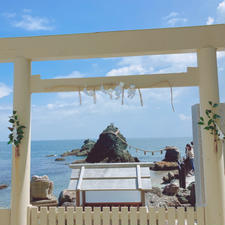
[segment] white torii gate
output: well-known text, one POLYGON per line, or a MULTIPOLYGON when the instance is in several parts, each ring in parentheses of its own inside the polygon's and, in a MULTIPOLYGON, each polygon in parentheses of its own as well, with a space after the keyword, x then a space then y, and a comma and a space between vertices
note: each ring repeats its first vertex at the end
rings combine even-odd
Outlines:
MULTIPOLYGON (((198 86, 200 95, 200 111, 203 113, 208 106, 208 101, 219 102, 217 67, 216 51, 224 50, 225 46, 225 25, 218 25, 175 28, 110 32, 83 34, 78 34, 34 37, 8 38, 0 38, 0 62, 14 62, 14 103, 13 108, 17 111, 22 124, 26 125, 26 130, 24 138, 20 146, 20 157, 15 158, 13 153, 12 168, 11 218, 11 225, 27 225, 27 218, 30 201, 30 126, 31 94, 35 92, 43 92, 74 91, 86 86, 90 89, 98 89, 103 82, 106 89, 116 85, 119 81, 123 81, 127 87, 132 83, 138 88, 146 88, 169 87, 198 86), (107 57, 116 57, 158 54, 191 53, 189 52, 197 52, 198 68, 189 68, 186 73, 182 73, 149 75, 85 78, 58 79, 56 80, 43 80, 37 75, 31 77, 31 61, 37 61, 107 57)), ((203 161, 204 167, 205 189, 206 211, 205 224, 210 225, 221 225, 225 224, 225 194, 223 155, 220 147, 217 154, 214 150, 214 141, 212 136, 202 128, 203 161)))

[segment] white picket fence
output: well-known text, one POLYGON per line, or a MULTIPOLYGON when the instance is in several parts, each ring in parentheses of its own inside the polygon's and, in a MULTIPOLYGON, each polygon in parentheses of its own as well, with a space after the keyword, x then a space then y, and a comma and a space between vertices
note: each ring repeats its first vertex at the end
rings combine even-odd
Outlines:
POLYGON ((185 210, 184 208, 169 208, 167 211, 163 208, 152 208, 140 207, 138 210, 136 207, 132 207, 129 209, 126 207, 121 207, 121 209, 117 207, 112 207, 112 209, 105 207, 101 210, 101 208, 96 207, 92 209, 91 207, 86 207, 83 211, 83 207, 70 208, 69 206, 66 210, 64 207, 50 207, 48 210, 46 207, 42 207, 39 211, 37 207, 32 207, 30 213, 30 225, 205 225, 204 220, 204 208, 199 208, 195 209, 190 207, 185 210))

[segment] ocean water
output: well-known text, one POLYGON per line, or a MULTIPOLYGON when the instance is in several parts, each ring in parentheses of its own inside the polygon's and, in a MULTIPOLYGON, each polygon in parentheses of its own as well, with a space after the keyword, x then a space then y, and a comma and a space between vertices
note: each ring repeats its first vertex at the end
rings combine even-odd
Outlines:
MULTIPOLYGON (((58 140, 56 141, 32 141, 31 146, 31 175, 39 175, 37 176, 47 175, 54 183, 54 194, 58 197, 60 192, 68 187, 70 176, 71 170, 68 165, 70 163, 75 160, 79 159, 83 159, 84 157, 69 156, 65 158, 67 161, 59 161, 57 162, 53 160, 64 152, 69 151, 73 149, 80 148, 84 140, 58 140), (56 157, 45 157, 51 154, 56 154, 56 157)), ((10 186, 5 189, 0 190, 0 207, 10 207, 11 179, 11 147, 5 142, 0 142, 0 184, 6 184, 10 186)), ((131 138, 126 140, 130 145, 148 150, 157 150, 163 148, 168 145, 172 145, 177 146, 180 150, 181 154, 184 155, 184 151, 185 145, 191 141, 191 138, 187 137, 182 138, 131 138)), ((150 162, 162 160, 164 156, 164 154, 157 153, 152 156, 152 155, 148 153, 145 156, 144 153, 140 151, 136 152, 136 149, 128 149, 132 156, 138 157, 140 161, 146 162, 150 162)))

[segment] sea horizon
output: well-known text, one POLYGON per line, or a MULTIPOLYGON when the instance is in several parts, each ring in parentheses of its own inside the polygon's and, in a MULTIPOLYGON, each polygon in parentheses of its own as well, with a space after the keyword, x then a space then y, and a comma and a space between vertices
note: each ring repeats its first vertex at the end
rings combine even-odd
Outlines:
MULTIPOLYGON (((36 175, 40 176, 47 175, 54 183, 54 195, 58 198, 60 192, 68 186, 71 173, 71 170, 68 165, 72 162, 78 159, 83 159, 86 157, 69 156, 65 158, 65 161, 56 162, 55 158, 60 156, 64 152, 79 148, 82 146, 84 140, 88 139, 86 138, 82 139, 54 140, 31 140, 31 176, 36 175), (47 155, 57 155, 54 157, 47 157, 47 155)), ((8 145, 6 141, 0 141, 0 183, 9 185, 8 188, 0 190, 0 207, 10 207, 11 179, 11 145, 8 145)), ((156 138, 146 138, 126 138, 128 143, 133 146, 144 149, 149 150, 157 150, 163 148, 168 145, 177 146, 180 150, 181 155, 183 156, 186 143, 189 143, 193 139, 190 137, 156 138)), ((138 157, 141 162, 151 162, 163 160, 164 154, 157 153, 153 155, 149 153, 145 154, 141 151, 136 151, 136 149, 127 149, 133 157, 138 157)), ((89 139, 95 140, 97 139, 90 138, 89 139)))

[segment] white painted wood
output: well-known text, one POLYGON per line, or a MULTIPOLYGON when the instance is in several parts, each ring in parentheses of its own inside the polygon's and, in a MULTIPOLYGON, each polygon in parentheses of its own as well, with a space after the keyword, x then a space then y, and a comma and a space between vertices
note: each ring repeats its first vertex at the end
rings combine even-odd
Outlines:
POLYGON ((82 180, 83 182, 83 176, 85 171, 85 167, 83 165, 80 170, 80 173, 78 182, 76 190, 81 190, 82 180))
POLYGON ((141 202, 141 198, 140 191, 133 190, 121 191, 115 190, 117 191, 86 191, 86 202, 91 203, 98 203, 115 202, 141 202))
POLYGON ((93 214, 93 225, 101 225, 101 217, 100 212, 101 214, 101 208, 99 207, 94 207, 93 214))
POLYGON ((17 111, 18 119, 19 117, 20 124, 25 126, 23 139, 20 144, 19 149, 20 157, 15 157, 15 146, 12 146, 12 165, 11 188, 11 214, 10 225, 27 225, 27 211, 30 204, 30 118, 31 102, 30 83, 31 67, 31 63, 30 59, 26 59, 19 54, 20 57, 16 57, 14 61, 14 74, 13 105, 13 110, 17 111))
POLYGON ((119 211, 118 207, 112 207, 112 215, 111 219, 112 221, 112 225, 119 225, 119 211))
MULTIPOLYGON (((83 179, 96 179, 96 178, 101 179, 110 178, 110 179, 121 178, 119 179, 126 178, 136 178, 137 176, 136 168, 134 167, 128 167, 122 168, 124 167, 116 168, 86 168, 85 166, 85 172, 83 175, 83 179)), ((140 167, 141 173, 141 177, 144 178, 150 178, 150 174, 149 167, 141 167, 138 165, 140 167)), ((70 180, 71 179, 78 179, 80 175, 80 169, 78 168, 74 169, 72 169, 71 176, 70 180)))
POLYGON ((103 207, 103 211, 102 216, 103 225, 110 225, 110 211, 109 207, 103 207))
POLYGON ((184 208, 183 207, 179 207, 178 209, 177 207, 177 215, 178 225, 186 225, 185 222, 185 215, 184 208))
POLYGON ((57 217, 58 225, 65 225, 65 207, 58 207, 57 217))
POLYGON ((198 124, 200 116, 200 113, 199 104, 197 104, 192 106, 192 124, 193 134, 194 150, 195 159, 194 157, 195 178, 195 182, 196 204, 197 207, 204 206, 205 204, 205 193, 204 176, 203 157, 202 141, 201 134, 201 128, 198 124))
POLYGON ((74 218, 75 216, 75 221, 76 223, 74 224, 78 225, 82 225, 83 223, 83 208, 81 207, 76 207, 75 213, 73 214, 75 214, 74 218))
POLYGON ((203 48, 206 46, 213 46, 218 49, 224 49, 225 43, 224 39, 225 33, 225 24, 219 24, 217 25, 168 28, 137 30, 103 32, 80 34, 52 35, 47 36, 29 37, 5 38, 0 38, 0 62, 11 62, 16 56, 21 55, 30 59, 33 61, 52 60, 95 58, 134 56, 156 54, 169 54, 194 52, 198 49, 203 48))
POLYGON ((204 207, 199 207, 196 209, 197 215, 197 224, 200 225, 206 225, 205 222, 205 211, 204 207))
POLYGON ((157 225, 156 218, 156 208, 150 207, 149 208, 149 215, 148 213, 149 217, 149 221, 150 225, 157 225))
POLYGON ((137 165, 136 170, 137 176, 136 174, 137 177, 138 189, 142 190, 140 189, 142 189, 142 185, 141 172, 140 165, 137 165))
POLYGON ((84 216, 84 221, 85 225, 92 225, 92 211, 91 207, 85 207, 84 216))
POLYGON ((192 207, 187 207, 187 213, 186 211, 187 217, 187 225, 194 225, 194 208, 192 207))
MULTIPOLYGON (((87 180, 83 179, 82 184, 81 190, 87 191, 108 190, 137 190, 137 179, 95 179, 87 180)), ((142 181, 142 189, 140 190, 151 190, 152 186, 151 184, 151 180, 148 178, 143 178, 142 181)), ((76 190, 76 186, 73 186, 77 184, 76 180, 71 180, 71 181, 68 188, 70 189, 68 190, 76 190)))
POLYGON ((55 207, 50 207, 49 210, 49 214, 48 218, 49 224, 54 225, 58 224, 57 223, 57 208, 55 207))
POLYGON ((137 209, 136 207, 130 207, 130 225, 137 225, 138 224, 137 209))
POLYGON ((40 212, 40 224, 43 225, 48 225, 48 214, 47 207, 41 207, 40 212))
POLYGON ((35 93, 48 92, 57 92, 78 91, 86 86, 88 90, 92 89, 99 90, 103 82, 104 88, 107 89, 111 88, 115 88, 118 82, 122 82, 125 84, 124 87, 126 89, 132 84, 134 84, 136 88, 142 88, 140 89, 149 88, 164 88, 169 87, 198 86, 198 72, 197 68, 191 68, 193 67, 187 69, 187 72, 179 73, 157 74, 150 74, 126 76, 113 76, 83 78, 49 79, 43 79, 45 80, 40 79, 40 75, 33 75, 31 82, 31 92, 35 93))
POLYGON ((147 225, 147 212, 146 207, 140 207, 139 210, 139 214, 140 212, 139 216, 139 220, 141 225, 147 225))
POLYGON ((37 207, 32 207, 31 210, 31 225, 38 225, 38 211, 37 207))
POLYGON ((158 225, 165 225, 166 218, 165 220, 166 217, 165 216, 165 208, 161 208, 163 207, 159 208, 158 209, 158 225))
POLYGON ((175 215, 176 209, 175 208, 169 207, 167 211, 168 223, 168 225, 175 225, 175 223, 176 213, 175 215))
POLYGON ((68 207, 67 210, 66 217, 67 221, 67 225, 74 225, 74 207, 68 207))
POLYGON ((121 207, 121 224, 126 225, 128 225, 129 224, 128 219, 128 207, 121 207))
POLYGON ((140 165, 142 167, 150 167, 154 165, 154 163, 152 162, 135 162, 131 163, 129 162, 127 163, 87 163, 75 164, 71 164, 68 166, 72 169, 81 168, 83 166, 85 166, 85 169, 90 168, 121 168, 132 167, 136 168, 137 165, 140 165))
MULTIPOLYGON (((204 178, 205 187, 205 200, 206 204, 205 206, 206 212, 205 216, 206 224, 225 224, 225 183, 224 168, 224 164, 221 145, 218 145, 217 152, 215 148, 214 136, 204 129, 204 126, 201 126, 202 145, 203 151, 204 178)), ((217 57, 216 53, 217 49, 213 46, 200 49, 197 52, 197 56, 199 71, 199 77, 200 113, 207 122, 208 120, 204 110, 209 109, 209 101, 212 101, 214 103, 219 103, 218 75, 217 66, 217 57)))

